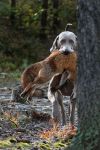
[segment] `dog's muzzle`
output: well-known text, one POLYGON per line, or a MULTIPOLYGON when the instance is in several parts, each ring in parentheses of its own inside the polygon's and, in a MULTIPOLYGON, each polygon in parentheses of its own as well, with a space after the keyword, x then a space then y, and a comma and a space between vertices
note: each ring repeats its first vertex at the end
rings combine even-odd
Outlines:
POLYGON ((65 51, 63 51, 62 54, 67 55, 71 52, 65 51))
POLYGON ((64 45, 60 47, 59 51, 65 54, 67 54, 75 51, 73 49, 71 46, 66 46, 64 45))

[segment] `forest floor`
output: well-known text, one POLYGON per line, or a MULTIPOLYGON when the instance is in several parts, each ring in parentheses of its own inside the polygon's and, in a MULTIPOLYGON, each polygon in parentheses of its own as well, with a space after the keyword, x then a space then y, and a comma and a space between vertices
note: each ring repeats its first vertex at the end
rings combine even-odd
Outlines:
MULTIPOLYGON (((64 127, 60 129, 59 127, 54 125, 51 119, 52 107, 50 102, 47 98, 41 97, 43 98, 38 98, 34 97, 30 104, 26 103, 13 102, 11 99, 12 89, 16 87, 19 83, 19 81, 12 80, 10 80, 4 77, 0 78, 0 150, 14 150, 18 149, 25 150, 53 150, 51 149, 58 150, 62 150, 70 144, 71 140, 71 138, 75 135, 76 131, 76 130, 71 131, 68 126, 68 124, 64 127)), ((69 121, 69 116, 68 111, 69 103, 69 99, 68 97, 64 97, 64 103, 66 111, 67 121, 68 123, 69 121)), ((76 125, 77 123, 77 111, 76 113, 76 125)), ((45 92, 47 93, 47 88, 45 88, 45 92)))

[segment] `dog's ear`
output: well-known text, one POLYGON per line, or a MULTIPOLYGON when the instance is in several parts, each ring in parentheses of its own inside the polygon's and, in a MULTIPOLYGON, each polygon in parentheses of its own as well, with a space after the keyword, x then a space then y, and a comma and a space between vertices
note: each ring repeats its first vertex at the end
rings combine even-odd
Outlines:
POLYGON ((65 28, 65 31, 68 31, 72 25, 71 23, 68 23, 65 28))
POLYGON ((58 49, 58 42, 59 36, 57 36, 54 41, 52 47, 50 48, 50 52, 52 52, 54 50, 58 49))

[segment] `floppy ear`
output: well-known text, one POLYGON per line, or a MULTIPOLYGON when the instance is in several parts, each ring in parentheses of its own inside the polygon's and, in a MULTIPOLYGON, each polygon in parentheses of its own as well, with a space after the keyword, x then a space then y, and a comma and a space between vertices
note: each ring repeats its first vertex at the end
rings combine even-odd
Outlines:
POLYGON ((54 41, 52 47, 50 48, 50 52, 52 52, 54 50, 58 49, 58 42, 57 44, 59 37, 60 36, 57 36, 54 41))

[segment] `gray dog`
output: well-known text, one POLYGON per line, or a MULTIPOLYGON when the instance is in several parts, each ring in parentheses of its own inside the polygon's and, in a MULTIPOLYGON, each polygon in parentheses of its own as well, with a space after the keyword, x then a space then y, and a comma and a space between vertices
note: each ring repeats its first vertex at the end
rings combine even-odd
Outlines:
MULTIPOLYGON (((67 80, 68 75, 69 75, 67 71, 66 71, 62 74, 57 74, 53 76, 50 82, 48 90, 48 97, 52 104, 52 114, 53 118, 60 122, 63 125, 67 124, 66 123, 66 117, 64 108, 63 103, 63 96, 70 96, 70 105, 69 109, 70 123, 72 126, 73 128, 74 124, 74 116, 75 112, 76 96, 76 88, 75 83, 70 82, 72 81, 67 80)), ((69 53, 73 52, 77 47, 77 37, 73 32, 67 31, 63 31, 65 32, 62 32, 56 37, 50 50, 50 52, 51 52, 58 49, 60 51, 66 55, 69 53)), ((68 29, 71 24, 67 24, 66 30, 68 30, 68 29)))
MULTIPOLYGON (((52 51, 57 49, 62 52, 66 53, 70 52, 69 53, 74 51, 76 49, 77 45, 77 36, 72 32, 68 31, 63 31, 65 32, 62 32, 56 37, 50 50, 51 53, 52 51)), ((72 24, 67 24, 66 30, 68 29, 68 27, 72 24)))

